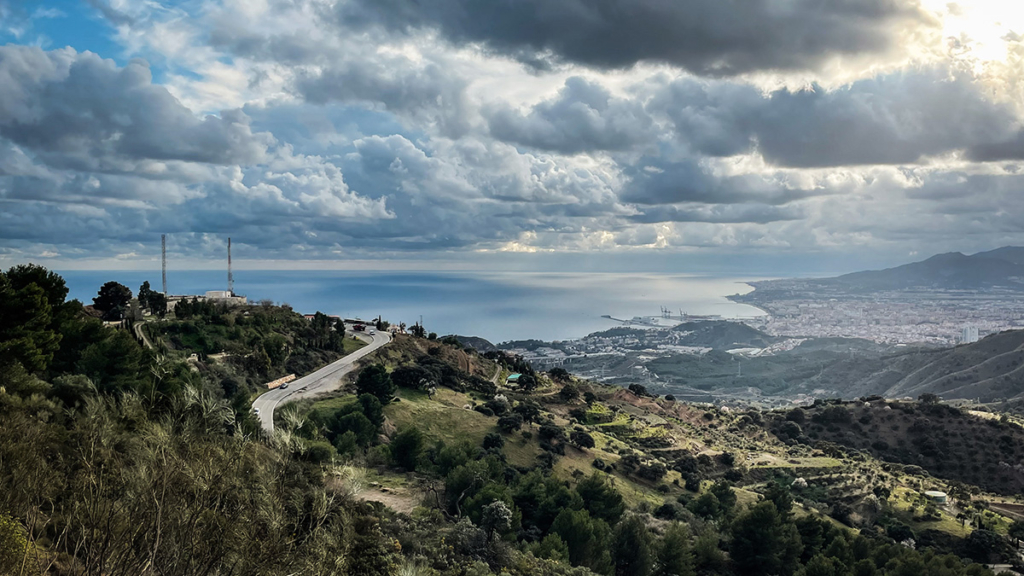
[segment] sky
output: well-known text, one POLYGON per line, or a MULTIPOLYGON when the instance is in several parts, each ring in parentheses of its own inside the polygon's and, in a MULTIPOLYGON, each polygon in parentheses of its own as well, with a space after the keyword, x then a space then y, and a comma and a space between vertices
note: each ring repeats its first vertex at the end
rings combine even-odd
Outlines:
POLYGON ((947 251, 975 252, 1024 241, 1024 3, 1001 0, 247 0, 0 0, 0 266, 32 261, 56 269, 152 268, 159 265, 161 233, 178 267, 221 267, 228 236, 240 268, 641 270, 771 275, 852 270, 904 263, 947 251))

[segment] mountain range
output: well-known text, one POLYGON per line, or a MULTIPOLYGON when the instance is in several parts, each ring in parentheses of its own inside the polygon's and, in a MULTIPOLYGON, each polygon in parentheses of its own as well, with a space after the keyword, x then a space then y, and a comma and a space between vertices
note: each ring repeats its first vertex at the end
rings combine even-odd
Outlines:
POLYGON ((851 290, 896 290, 920 288, 927 289, 966 290, 1000 288, 1024 292, 1024 247, 1008 247, 968 255, 958 252, 939 254, 922 261, 882 270, 857 272, 823 280, 830 284, 842 286, 851 290))

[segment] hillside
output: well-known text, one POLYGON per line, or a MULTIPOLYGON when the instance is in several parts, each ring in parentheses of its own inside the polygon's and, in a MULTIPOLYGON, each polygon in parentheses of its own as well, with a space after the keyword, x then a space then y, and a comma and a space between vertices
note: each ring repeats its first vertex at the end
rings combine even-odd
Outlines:
MULTIPOLYGON (((831 422, 795 435, 782 413, 720 408, 655 396, 634 382, 628 390, 573 377, 562 370, 539 373, 521 358, 498 350, 480 354, 455 341, 400 335, 362 360, 358 372, 332 396, 287 404, 279 410, 280 424, 272 435, 260 429, 241 392, 228 397, 216 367, 225 358, 191 358, 177 328, 153 333, 168 340, 149 347, 130 323, 105 325, 87 316, 78 302, 64 302, 63 280, 41 269, 0 274, 0 319, 0 366, 0 574, 96 575, 121 574, 524 576, 663 575, 750 576, 828 574, 990 576, 993 572, 967 562, 1016 562, 1011 536, 1012 505, 999 496, 957 486, 920 468, 893 465, 864 451, 840 449, 820 434, 844 432, 831 422), (933 488, 958 494, 954 502, 938 505, 922 493, 933 488), (505 386, 505 376, 519 372, 518 384, 505 386)), ((265 318, 243 309, 219 341, 225 348, 252 346, 251 336, 278 334, 270 318, 289 322, 291 310, 267 306, 265 318)), ((1018 458, 1016 431, 994 424, 1007 437, 963 444, 978 465, 1018 458)), ((862 432, 874 443, 889 437, 882 425, 862 432)), ((208 335, 205 311, 197 318, 182 318, 208 335)), ((289 350, 315 343, 290 340, 289 350)), ((999 492, 1017 486, 985 484, 999 492)))
POLYGON ((834 365, 828 367, 818 381, 846 398, 874 394, 890 397, 915 397, 927 393, 935 394, 945 399, 971 399, 982 402, 1024 398, 1024 331, 1008 331, 989 336, 976 343, 945 349, 920 349, 900 354, 881 357, 875 362, 866 362, 857 367, 834 365))
POLYGON ((868 402, 820 403, 805 410, 798 408, 773 418, 772 429, 782 439, 791 439, 814 445, 825 441, 868 453, 884 461, 920 467, 936 477, 979 487, 986 491, 1007 495, 1024 493, 1024 427, 1015 421, 982 412, 971 413, 935 402, 897 402, 874 399, 868 402), (797 433, 794 424, 802 429, 797 433))
POLYGON ((684 337, 679 341, 679 345, 690 346, 698 346, 724 350, 735 348, 764 348, 780 340, 743 323, 724 321, 705 321, 701 322, 686 322, 674 327, 671 331, 683 333, 684 337))
MULTIPOLYGON (((658 379, 651 385, 658 391, 697 401, 720 399, 728 401, 788 400, 799 396, 853 398, 869 395, 879 395, 892 398, 917 397, 926 393, 936 394, 946 400, 963 399, 986 403, 1009 400, 1024 400, 1024 331, 1008 331, 991 335, 976 343, 949 348, 915 348, 893 353, 894 348, 851 339, 810 339, 791 349, 768 355, 740 357, 714 350, 701 355, 671 354, 642 359, 626 356, 616 359, 594 359, 614 375, 615 382, 626 382, 631 375, 628 368, 639 361, 658 379)), ((591 365, 576 362, 579 367, 591 365)))

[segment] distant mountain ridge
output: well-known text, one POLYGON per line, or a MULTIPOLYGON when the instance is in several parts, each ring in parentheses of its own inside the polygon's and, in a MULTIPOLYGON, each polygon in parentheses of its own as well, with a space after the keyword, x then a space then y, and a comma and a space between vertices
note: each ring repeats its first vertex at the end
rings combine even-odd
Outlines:
POLYGON ((829 283, 855 290, 895 290, 919 288, 953 290, 965 290, 991 288, 1002 288, 1024 291, 1024 247, 1003 247, 991 251, 968 255, 957 252, 936 255, 922 261, 882 270, 858 272, 824 280, 829 283))

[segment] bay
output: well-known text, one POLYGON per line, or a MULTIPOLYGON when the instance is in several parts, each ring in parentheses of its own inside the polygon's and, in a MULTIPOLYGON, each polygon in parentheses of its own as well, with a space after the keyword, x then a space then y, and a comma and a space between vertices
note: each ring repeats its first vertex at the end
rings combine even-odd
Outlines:
MULTIPOLYGON (((235 292, 254 301, 267 300, 288 304, 301 313, 317 312, 368 319, 380 315, 393 323, 414 323, 421 318, 428 332, 479 336, 495 342, 525 339, 560 340, 576 338, 620 325, 602 315, 628 319, 638 316, 658 316, 663 305, 676 314, 681 310, 694 315, 719 315, 726 318, 759 316, 763 312, 751 306, 730 302, 725 296, 752 290, 742 279, 673 274, 510 272, 349 271, 266 271, 242 270, 235 272, 235 292)), ((70 290, 69 296, 89 305, 101 284, 114 279, 135 291, 146 280, 155 291, 161 288, 160 271, 62 271, 70 290)), ((168 271, 168 287, 171 294, 197 294, 228 288, 224 271, 168 271)))

